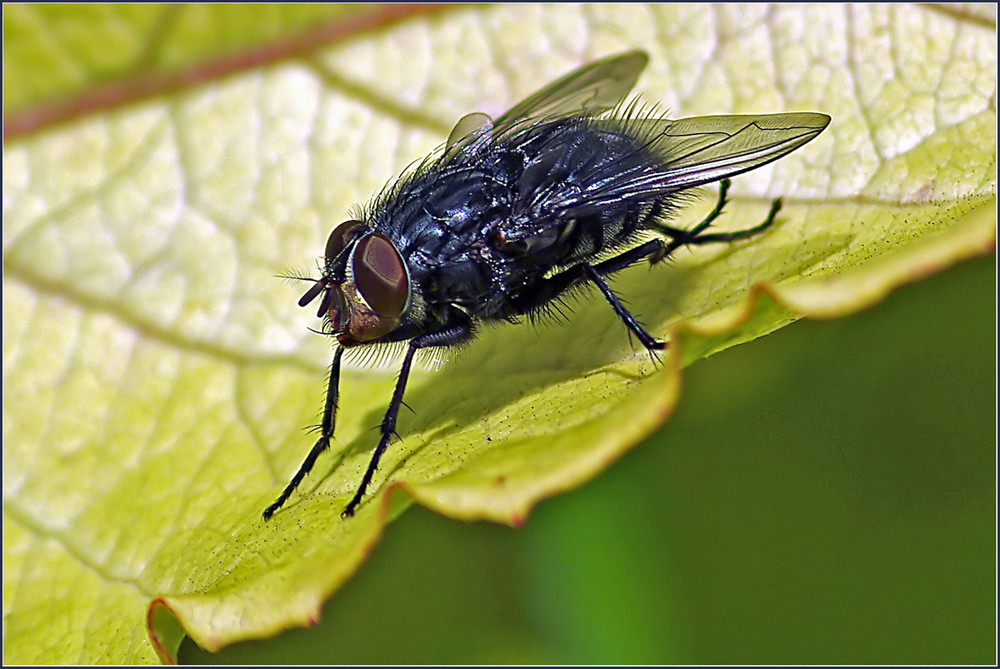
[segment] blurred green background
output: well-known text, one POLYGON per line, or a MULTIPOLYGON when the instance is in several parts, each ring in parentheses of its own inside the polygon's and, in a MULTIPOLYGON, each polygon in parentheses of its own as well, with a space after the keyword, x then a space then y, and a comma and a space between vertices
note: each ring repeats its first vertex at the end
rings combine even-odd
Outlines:
MULTIPOLYGON (((540 505, 522 529, 456 522, 415 507, 391 525, 367 564, 325 607, 323 620, 315 630, 293 630, 271 641, 243 643, 211 656, 186 640, 179 655, 182 663, 394 664, 451 663, 986 664, 996 663, 996 265, 994 256, 974 260, 893 294, 884 303, 850 318, 826 322, 801 322, 696 364, 686 371, 682 402, 672 421, 590 484, 540 505)), ((566 336, 555 328, 541 336, 566 336)))

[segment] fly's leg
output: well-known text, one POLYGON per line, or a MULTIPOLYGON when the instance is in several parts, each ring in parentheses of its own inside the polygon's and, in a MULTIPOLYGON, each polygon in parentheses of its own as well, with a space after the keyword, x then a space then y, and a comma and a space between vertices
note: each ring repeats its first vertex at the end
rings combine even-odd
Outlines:
POLYGON ((342 353, 344 349, 338 346, 331 364, 329 383, 327 391, 324 412, 320 428, 320 436, 299 468, 276 501, 265 509, 262 515, 265 521, 269 520, 272 516, 287 500, 300 484, 302 480, 311 470, 320 454, 327 450, 333 435, 337 405, 339 380, 342 353))
POLYGON ((590 280, 599 288, 619 318, 640 341, 648 351, 665 349, 665 343, 649 334, 626 308, 604 279, 606 275, 616 272, 631 264, 660 251, 666 244, 657 238, 598 264, 593 266, 586 263, 580 263, 552 276, 536 285, 532 291, 513 303, 519 313, 525 313, 542 306, 556 298, 567 289, 585 280, 590 280))
POLYGON ((583 268, 586 275, 600 290, 619 318, 639 340, 648 351, 662 350, 667 346, 664 341, 652 336, 639 324, 635 318, 624 306, 612 290, 596 267, 584 264, 583 268))
POLYGON ((651 263, 660 262, 681 246, 734 241, 755 235, 772 225, 781 206, 781 200, 777 199, 773 202, 768 215, 761 224, 745 230, 733 232, 704 234, 704 232, 722 212, 727 202, 727 194, 731 183, 729 179, 723 179, 720 184, 719 198, 715 207, 704 220, 689 231, 658 224, 656 229, 671 238, 669 242, 662 239, 653 239, 595 265, 580 263, 550 277, 535 287, 531 294, 514 301, 518 313, 525 313, 544 305, 572 286, 588 279, 598 287, 619 318, 649 351, 662 350, 667 345, 663 341, 649 334, 625 307, 604 278, 648 257, 651 263))
POLYGON ((745 230, 728 233, 702 234, 722 212, 727 202, 727 193, 732 182, 728 179, 723 179, 720 184, 719 198, 715 207, 704 220, 690 230, 682 230, 661 225, 657 228, 672 238, 669 243, 655 239, 593 266, 582 265, 584 273, 601 291, 620 319, 637 337, 648 350, 662 350, 667 345, 663 341, 650 335, 623 306, 603 277, 621 270, 637 261, 647 257, 654 263, 667 257, 680 246, 734 241, 755 235, 772 225, 781 206, 780 197, 773 202, 767 217, 761 224, 745 230))
POLYGON ((654 263, 668 256, 672 251, 681 246, 734 241, 751 237, 763 231, 772 225, 782 205, 780 197, 774 200, 767 216, 763 222, 749 229, 725 233, 702 234, 721 213, 727 201, 727 194, 732 181, 728 179, 723 179, 720 183, 719 198, 715 207, 704 220, 690 230, 684 230, 661 224, 656 225, 656 230, 672 238, 669 243, 663 245, 659 255, 653 255, 651 258, 654 263))
POLYGON ((449 346, 461 343, 471 338, 473 333, 472 326, 470 322, 463 322, 448 328, 418 336, 410 341, 390 403, 380 427, 381 439, 372 456, 357 492, 340 515, 344 518, 353 516, 368 487, 391 438, 395 433, 395 427, 399 409, 401 404, 413 357, 417 350, 430 347, 449 346))
MULTIPOLYGON (((702 234, 721 213, 727 201, 726 196, 731 183, 729 179, 723 179, 720 185, 719 199, 715 207, 704 220, 690 230, 684 230, 660 224, 655 229, 671 237, 669 244, 661 239, 654 239, 595 265, 593 269, 603 276, 608 276, 646 258, 655 263, 666 258, 675 250, 681 246, 728 242, 752 237, 771 226, 781 208, 781 198, 774 200, 767 216, 763 222, 749 229, 726 233, 702 234)), ((566 273, 568 279, 572 277, 571 281, 562 280, 554 283, 561 284, 560 292, 582 278, 584 273, 577 271, 579 265, 551 278, 556 279, 566 273)))

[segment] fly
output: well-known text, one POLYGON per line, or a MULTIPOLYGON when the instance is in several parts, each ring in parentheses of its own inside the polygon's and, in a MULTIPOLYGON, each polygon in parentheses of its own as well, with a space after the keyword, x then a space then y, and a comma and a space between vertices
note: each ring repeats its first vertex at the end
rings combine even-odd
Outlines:
POLYGON ((590 283, 597 287, 623 324, 650 352, 664 348, 666 343, 648 333, 608 285, 607 277, 639 261, 660 262, 681 246, 735 241, 751 237, 771 226, 782 203, 776 199, 763 223, 737 232, 705 232, 725 206, 729 178, 772 162, 809 142, 825 129, 831 118, 818 112, 708 116, 671 120, 633 104, 621 105, 649 60, 645 52, 632 51, 585 65, 538 91, 495 120, 479 112, 462 117, 440 150, 378 195, 357 219, 338 224, 328 236, 320 275, 298 302, 303 307, 319 299, 317 316, 324 320, 323 333, 336 339, 319 438, 282 493, 262 514, 266 521, 282 506, 328 447, 333 436, 342 355, 346 349, 393 342, 408 342, 396 385, 380 427, 380 439, 356 492, 341 515, 354 515, 392 438, 414 355, 420 349, 452 347, 472 340, 480 323, 514 320, 544 310, 571 289, 590 283), (667 224, 684 201, 678 192, 722 180, 717 205, 705 220, 687 231, 667 224))

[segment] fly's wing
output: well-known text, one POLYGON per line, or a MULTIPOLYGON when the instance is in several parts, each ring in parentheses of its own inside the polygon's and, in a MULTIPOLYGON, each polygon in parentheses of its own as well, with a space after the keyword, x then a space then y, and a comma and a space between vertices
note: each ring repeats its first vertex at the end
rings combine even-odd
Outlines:
POLYGON ((831 118, 826 114, 811 112, 801 112, 753 116, 748 115, 695 117, 671 121, 645 121, 639 136, 651 139, 653 149, 667 168, 662 178, 679 188, 688 188, 709 183, 754 169, 776 160, 806 144, 820 134, 830 123, 831 118))
POLYGON ((629 199, 665 194, 699 186, 743 173, 776 160, 804 145, 820 134, 830 122, 830 117, 822 113, 800 112, 766 115, 732 115, 695 117, 677 120, 655 119, 612 119, 595 121, 595 125, 603 129, 626 134, 638 140, 641 147, 655 157, 658 168, 651 170, 636 170, 620 179, 607 179, 606 186, 590 193, 590 203, 597 204, 624 198, 629 199))
POLYGON ((470 114, 459 120, 446 142, 446 149, 451 150, 488 133, 494 137, 499 136, 525 121, 531 119, 553 120, 576 114, 592 116, 614 108, 629 94, 649 60, 647 54, 641 51, 631 51, 587 64, 553 82, 516 105, 490 124, 488 115, 478 113, 470 114))
POLYGON ((492 120, 487 114, 479 112, 472 112, 462 117, 456 124, 450 133, 446 143, 446 150, 450 150, 468 137, 470 139, 483 133, 489 131, 492 126, 492 120))
POLYGON ((501 132, 526 119, 537 118, 549 120, 578 113, 595 115, 613 108, 629 94, 649 60, 647 54, 641 51, 633 51, 615 56, 608 57, 583 66, 553 82, 516 105, 495 121, 494 131, 501 132))

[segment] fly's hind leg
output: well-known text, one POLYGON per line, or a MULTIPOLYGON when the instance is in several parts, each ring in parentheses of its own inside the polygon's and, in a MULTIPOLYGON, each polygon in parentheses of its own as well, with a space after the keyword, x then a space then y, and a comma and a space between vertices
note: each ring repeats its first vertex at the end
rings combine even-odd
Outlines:
POLYGON ((666 343, 648 333, 629 311, 607 283, 606 277, 644 259, 656 263, 668 257, 673 251, 682 246, 726 242, 748 238, 761 232, 772 225, 781 206, 781 199, 774 200, 766 219, 758 225, 748 229, 734 232, 705 234, 705 231, 722 212, 727 201, 727 194, 731 183, 729 179, 723 179, 720 184, 719 198, 715 207, 704 220, 690 230, 684 230, 660 224, 655 229, 670 238, 669 242, 663 239, 654 239, 594 265, 580 263, 550 277, 534 287, 530 293, 515 299, 514 305, 519 313, 525 313, 543 306, 571 287, 588 280, 598 287, 618 317, 650 353, 666 348, 666 343))
POLYGON ((753 227, 743 230, 725 233, 702 234, 722 212, 727 202, 727 194, 732 182, 728 179, 723 179, 720 183, 719 197, 715 207, 704 220, 690 230, 685 230, 662 224, 655 225, 656 230, 670 237, 671 241, 663 244, 661 254, 651 255, 651 261, 655 263, 668 257, 673 251, 682 246, 735 241, 748 238, 760 233, 772 225, 782 205, 780 197, 774 200, 767 216, 763 222, 753 227))

